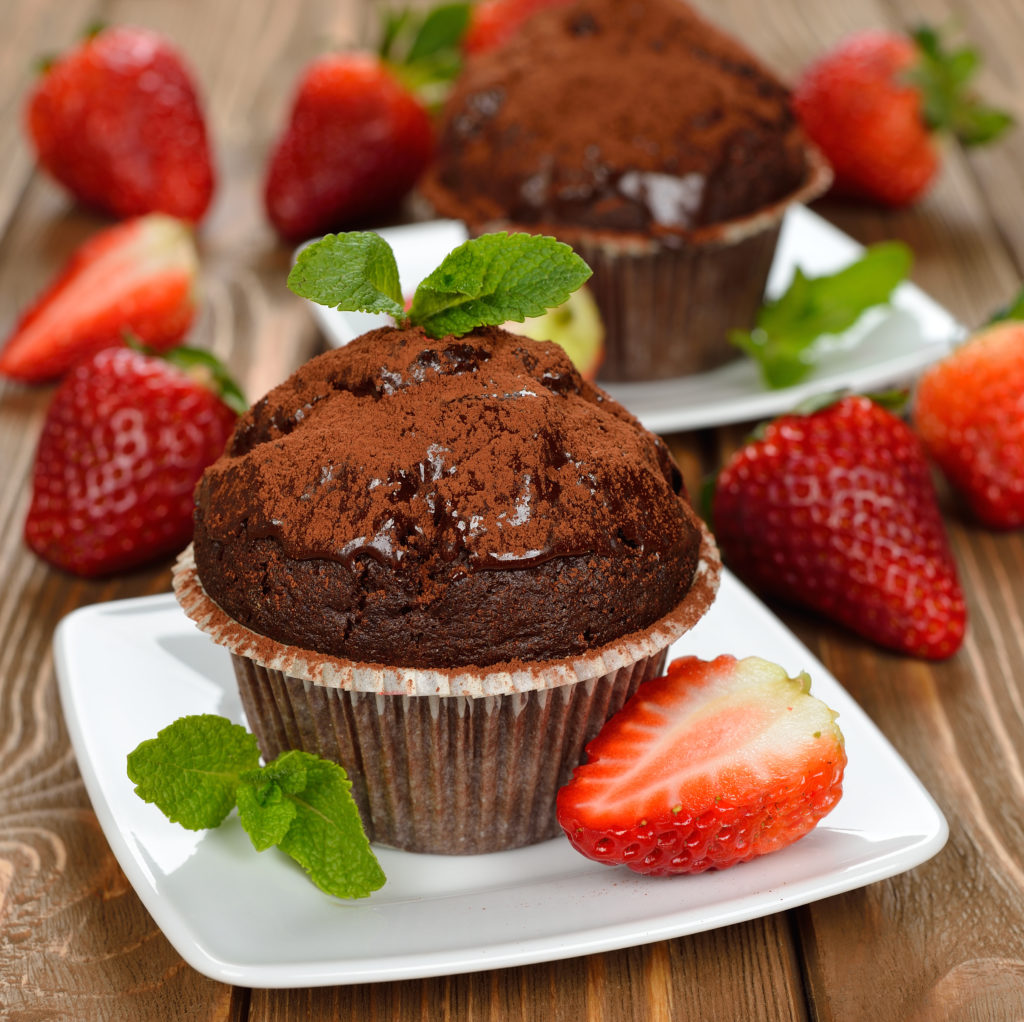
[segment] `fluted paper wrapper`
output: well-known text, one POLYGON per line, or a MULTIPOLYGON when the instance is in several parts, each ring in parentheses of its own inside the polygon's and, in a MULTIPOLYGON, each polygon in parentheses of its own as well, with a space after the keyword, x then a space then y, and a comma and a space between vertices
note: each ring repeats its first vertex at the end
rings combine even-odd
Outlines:
POLYGON ((230 650, 246 717, 267 762, 287 749, 303 749, 343 764, 352 782, 352 791, 371 841, 411 851, 445 854, 475 854, 515 848, 557 835, 555 795, 581 760, 585 746, 643 682, 662 673, 668 647, 703 615, 716 594, 721 566, 713 540, 705 530, 701 562, 689 594, 680 605, 654 625, 587 654, 562 660, 440 671, 356 663, 290 647, 254 633, 226 615, 203 591, 189 547, 175 567, 174 588, 184 609, 203 631, 230 650))
MULTIPOLYGON (((505 220, 466 224, 472 235, 502 230, 549 234, 572 246, 594 271, 588 283, 600 311, 604 327, 604 351, 597 382, 638 382, 686 376, 710 370, 739 357, 740 351, 727 340, 730 329, 752 329, 764 299, 764 292, 786 210, 795 203, 808 202, 824 193, 832 182, 831 170, 818 150, 808 147, 806 178, 792 193, 751 214, 684 233, 643 234, 586 228, 568 224, 522 223, 505 220)), ((421 186, 426 201, 445 215, 458 217, 461 204, 457 193, 451 193, 429 174, 421 186)))

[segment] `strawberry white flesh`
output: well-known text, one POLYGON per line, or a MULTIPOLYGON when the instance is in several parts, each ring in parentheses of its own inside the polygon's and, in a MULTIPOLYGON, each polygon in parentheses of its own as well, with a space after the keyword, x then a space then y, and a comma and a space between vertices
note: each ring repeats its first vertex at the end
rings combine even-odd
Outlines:
POLYGON ((190 227, 181 221, 162 214, 152 214, 113 226, 93 236, 76 251, 62 273, 25 313, 0 354, 0 374, 34 384, 59 377, 76 362, 102 348, 122 345, 128 334, 154 350, 162 351, 179 342, 190 326, 195 314, 198 259, 190 227))
POLYGON ((710 663, 690 657, 673 662, 666 677, 647 682, 587 748, 588 759, 558 796, 559 820, 573 844, 587 856, 647 873, 695 872, 724 867, 785 846, 809 831, 838 802, 846 756, 835 713, 809 693, 810 679, 804 674, 791 679, 781 667, 758 658, 720 657, 710 663))

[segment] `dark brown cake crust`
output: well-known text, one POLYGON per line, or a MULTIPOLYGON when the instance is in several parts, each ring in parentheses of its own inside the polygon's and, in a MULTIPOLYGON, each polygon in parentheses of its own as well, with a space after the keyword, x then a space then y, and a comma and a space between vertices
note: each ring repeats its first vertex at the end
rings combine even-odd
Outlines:
POLYGON ((198 574, 207 593, 234 619, 263 635, 301 648, 365 662, 414 667, 452 667, 573 656, 654 623, 685 597, 697 565, 700 534, 678 471, 663 443, 602 392, 582 380, 560 349, 493 329, 434 342, 421 331, 384 328, 312 360, 243 416, 225 455, 206 472, 197 490, 194 545, 198 574))
POLYGON ((681 0, 581 0, 534 15, 506 45, 469 61, 446 105, 438 160, 423 189, 438 211, 476 225, 502 221, 543 227, 570 241, 566 227, 661 236, 686 235, 760 210, 796 191, 808 176, 807 143, 791 111, 788 89, 743 47, 695 13, 681 0))

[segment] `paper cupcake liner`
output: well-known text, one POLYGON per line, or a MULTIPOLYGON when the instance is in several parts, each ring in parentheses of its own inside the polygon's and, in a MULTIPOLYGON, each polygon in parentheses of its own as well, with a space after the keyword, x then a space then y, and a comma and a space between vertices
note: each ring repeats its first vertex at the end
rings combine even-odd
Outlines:
POLYGON ((599 381, 643 381, 684 376, 707 371, 736 358, 740 352, 726 340, 730 329, 753 326, 759 309, 781 228, 779 223, 727 245, 688 246, 647 251, 623 249, 605 240, 577 239, 572 245, 594 271, 589 285, 602 316, 605 332, 603 360, 598 375, 599 381))
MULTIPOLYGON (((521 224, 503 220, 467 224, 471 234, 508 230, 552 235, 572 246, 594 271, 589 283, 602 317, 605 332, 604 355, 598 375, 598 381, 637 382, 685 376, 707 371, 739 357, 740 353, 726 338, 730 329, 749 329, 755 324, 786 210, 795 203, 807 202, 824 193, 832 182, 831 170, 818 150, 807 148, 807 177, 792 193, 752 214, 685 233, 665 229, 661 233, 635 234, 547 223, 521 224)), ((425 198, 445 216, 458 216, 459 198, 428 177, 423 187, 425 198)))
POLYGON ((286 749, 300 748, 344 764, 352 783, 352 792, 371 841, 410 851, 444 854, 478 854, 528 845, 557 835, 555 796, 582 758, 584 747, 643 682, 662 672, 666 650, 601 677, 556 688, 487 697, 386 695, 332 688, 288 676, 233 653, 232 658, 246 715, 267 761, 286 749))
POLYGON ((505 663, 486 667, 431 670, 352 662, 288 646, 257 634, 230 618, 202 589, 190 547, 175 566, 174 587, 181 605, 199 628, 230 651, 247 719, 266 761, 296 747, 335 760, 345 767, 370 840, 411 851, 445 854, 474 854, 514 848, 556 835, 555 795, 581 760, 585 746, 642 682, 661 673, 668 647, 698 621, 712 603, 719 584, 720 562, 713 538, 704 528, 700 561, 691 589, 679 606, 650 627, 583 655, 553 661, 505 663))

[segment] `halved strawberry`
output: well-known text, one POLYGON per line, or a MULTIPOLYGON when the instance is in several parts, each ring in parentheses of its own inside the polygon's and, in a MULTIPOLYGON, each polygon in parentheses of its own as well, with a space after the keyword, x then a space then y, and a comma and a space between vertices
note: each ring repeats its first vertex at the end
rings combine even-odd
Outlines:
POLYGON ((791 679, 781 667, 759 658, 721 656, 710 662, 687 656, 671 663, 666 676, 647 682, 587 747, 588 760, 557 795, 558 820, 574 847, 589 858, 612 865, 622 864, 639 873, 661 875, 721 869, 787 846, 810 831, 839 802, 846 760, 844 742, 833 711, 809 693, 810 680, 806 673, 791 679))
POLYGON ((0 353, 0 374, 29 383, 41 383, 59 377, 80 359, 106 347, 123 345, 128 334, 152 350, 163 351, 179 343, 195 319, 198 260, 190 228, 180 220, 161 214, 151 214, 102 230, 78 248, 57 278, 24 313, 0 353))

